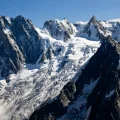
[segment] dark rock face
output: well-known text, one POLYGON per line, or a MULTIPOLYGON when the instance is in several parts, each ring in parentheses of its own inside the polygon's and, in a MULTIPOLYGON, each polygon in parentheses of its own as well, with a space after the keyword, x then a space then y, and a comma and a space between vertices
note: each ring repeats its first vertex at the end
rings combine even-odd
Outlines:
POLYGON ((6 77, 8 76, 10 71, 14 71, 12 72, 17 73, 17 71, 21 68, 21 64, 24 62, 24 58, 23 55, 19 49, 15 41, 14 42, 14 37, 12 33, 11 34, 9 30, 9 33, 6 33, 7 29, 6 31, 6 28, 9 28, 10 24, 5 17, 0 17, 0 64, 1 75, 2 77, 6 77))
POLYGON ((40 55, 41 53, 42 55, 43 51, 41 44, 41 39, 36 30, 35 29, 35 28, 31 21, 21 16, 17 16, 17 17, 13 19, 14 18, 10 18, 3 16, 1 16, 0 19, 0 59, 1 57, 0 62, 1 69, 0 69, 2 77, 8 77, 9 73, 12 72, 17 73, 18 70, 20 70, 24 62, 33 64, 36 63, 40 55))
POLYGON ((42 105, 31 115, 30 120, 54 120, 59 116, 63 115, 66 111, 67 107, 71 100, 72 101, 74 98, 74 93, 76 92, 76 88, 74 83, 72 82, 68 82, 66 86, 65 85, 62 91, 61 91, 58 97, 54 100, 52 101, 54 102, 48 103, 46 101, 46 103, 42 105))
POLYGON ((42 52, 42 50, 40 46, 41 46, 41 42, 40 39, 41 39, 34 27, 31 21, 21 16, 17 16, 12 22, 13 22, 12 27, 13 33, 15 37, 15 40, 20 49, 23 54, 25 58, 26 62, 31 63, 35 63, 39 57, 42 52))
POLYGON ((69 20, 64 19, 63 21, 55 20, 51 20, 47 21, 44 23, 44 27, 49 33, 53 38, 57 39, 61 39, 65 41, 66 41, 72 37, 69 36, 75 33, 75 32, 72 26, 68 21, 69 20))

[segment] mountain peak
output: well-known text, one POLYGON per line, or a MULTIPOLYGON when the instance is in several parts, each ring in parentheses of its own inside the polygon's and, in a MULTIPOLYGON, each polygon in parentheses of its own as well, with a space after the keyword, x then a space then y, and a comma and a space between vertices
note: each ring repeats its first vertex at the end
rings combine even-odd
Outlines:
POLYGON ((95 16, 93 15, 89 22, 90 23, 96 24, 97 22, 97 20, 95 16))
POLYGON ((44 25, 43 29, 44 27, 52 37, 56 39, 60 40, 60 39, 65 41, 69 39, 70 39, 70 35, 73 35, 75 32, 75 30, 72 24, 66 19, 61 20, 55 19, 54 20, 50 20, 45 22, 44 25))
POLYGON ((19 15, 14 18, 19 18, 20 19, 25 18, 21 15, 19 15))
POLYGON ((17 20, 20 21, 18 20, 23 21, 27 21, 29 19, 27 19, 21 15, 19 15, 15 17, 14 20, 17 20))

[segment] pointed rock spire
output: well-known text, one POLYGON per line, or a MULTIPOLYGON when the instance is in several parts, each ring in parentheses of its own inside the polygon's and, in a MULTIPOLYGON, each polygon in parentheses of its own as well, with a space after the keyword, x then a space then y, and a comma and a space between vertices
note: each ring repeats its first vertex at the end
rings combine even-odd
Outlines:
POLYGON ((95 16, 93 15, 89 22, 90 23, 96 24, 97 22, 97 20, 95 16))
POLYGON ((18 20, 22 19, 26 19, 21 15, 19 15, 14 18, 16 19, 20 19, 18 20))

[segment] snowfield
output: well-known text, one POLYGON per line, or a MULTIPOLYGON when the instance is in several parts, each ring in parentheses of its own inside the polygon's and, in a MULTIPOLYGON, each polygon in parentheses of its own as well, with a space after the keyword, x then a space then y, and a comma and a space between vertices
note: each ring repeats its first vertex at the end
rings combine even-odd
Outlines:
MULTIPOLYGON (((35 65, 25 64, 23 69, 16 74, 11 74, 10 77, 10 83, 5 83, 5 80, 1 78, 0 85, 0 116, 1 116, 0 120, 24 120, 30 116, 32 112, 44 102, 47 101, 52 101, 60 92, 60 91, 67 82, 71 80, 76 80, 78 75, 78 71, 81 72, 81 70, 92 56, 93 56, 99 47, 100 45, 100 41, 94 41, 79 37, 76 37, 72 36, 71 40, 65 42, 61 40, 57 40, 44 33, 43 31, 37 28, 36 29, 39 34, 43 39, 43 43, 45 47, 45 51, 49 45, 53 48, 54 51, 56 51, 55 56, 53 53, 51 60, 47 60, 40 64, 36 63, 35 65), (49 42, 44 42, 47 41, 49 42)), ((86 89, 90 90, 86 86, 85 90, 86 89)), ((80 98, 78 99, 82 99, 84 98, 80 98)), ((93 84, 95 83, 90 83, 93 84)))

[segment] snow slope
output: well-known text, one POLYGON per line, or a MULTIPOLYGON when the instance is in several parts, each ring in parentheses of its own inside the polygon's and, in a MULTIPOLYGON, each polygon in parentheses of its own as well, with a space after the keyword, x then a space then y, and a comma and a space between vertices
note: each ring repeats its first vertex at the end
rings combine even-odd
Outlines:
MULTIPOLYGON (((76 80, 76 77, 78 72, 78 70, 80 74, 82 68, 94 54, 96 52, 100 45, 100 41, 95 41, 89 40, 84 38, 71 36, 71 40, 67 42, 60 40, 53 39, 51 36, 47 35, 41 30, 37 27, 36 29, 38 33, 43 39, 43 44, 46 40, 55 52, 56 51, 54 55, 53 54, 51 60, 47 60, 42 63, 33 65, 27 64, 28 65, 25 64, 23 69, 16 74, 11 74, 10 77, 11 82, 7 84, 2 79, 0 82, 0 89, 1 87, 0 96, 0 116, 1 116, 0 120, 24 120, 24 119, 29 117, 39 105, 46 101, 50 101, 57 96, 60 92, 60 91, 67 82, 71 80, 76 80)), ((48 45, 42 44, 46 46, 48 45)), ((44 48, 47 49, 48 47, 44 48)))

